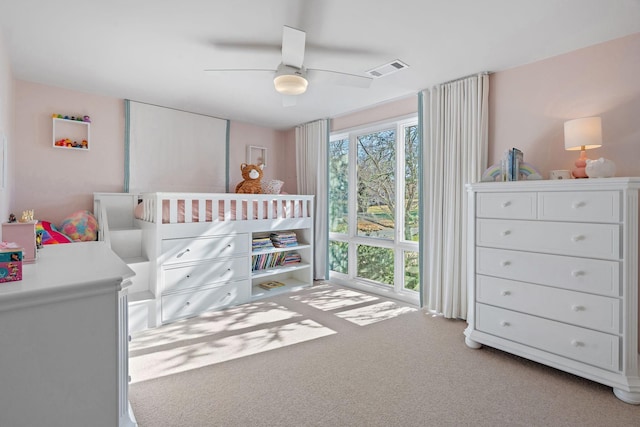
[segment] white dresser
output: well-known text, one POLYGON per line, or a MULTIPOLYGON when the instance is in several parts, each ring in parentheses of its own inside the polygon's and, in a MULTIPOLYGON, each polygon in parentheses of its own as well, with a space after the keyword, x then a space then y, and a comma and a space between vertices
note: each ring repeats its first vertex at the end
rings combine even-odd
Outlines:
POLYGON ((616 396, 627 403, 640 404, 638 289, 639 192, 640 178, 608 178, 596 179, 481 183, 469 185, 469 294, 468 327, 465 331, 467 345, 472 348, 488 345, 613 387, 616 396))
POLYGON ((37 262, 23 267, 23 281, 0 283, 0 426, 23 427, 43 426, 54 427, 94 427, 135 426, 128 402, 128 362, 127 297, 126 288, 133 273, 102 241, 44 246, 39 252, 37 262))

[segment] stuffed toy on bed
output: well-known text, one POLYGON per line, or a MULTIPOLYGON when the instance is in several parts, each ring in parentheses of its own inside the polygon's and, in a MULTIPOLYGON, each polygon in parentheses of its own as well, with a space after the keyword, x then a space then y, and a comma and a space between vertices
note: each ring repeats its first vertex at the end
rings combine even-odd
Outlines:
POLYGON ((261 180, 263 175, 263 165, 261 164, 257 165, 242 163, 240 167, 242 172, 243 181, 236 186, 235 193, 254 194, 262 194, 261 180))

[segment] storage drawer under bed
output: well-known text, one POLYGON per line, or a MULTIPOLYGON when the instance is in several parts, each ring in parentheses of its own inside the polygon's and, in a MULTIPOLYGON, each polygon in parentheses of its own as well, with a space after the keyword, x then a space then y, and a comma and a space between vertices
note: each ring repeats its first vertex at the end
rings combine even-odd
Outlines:
POLYGON ((238 255, 244 255, 249 253, 249 239, 247 234, 232 234, 228 235, 198 238, 190 238, 168 239, 162 240, 162 257, 161 264, 178 263, 238 255))
POLYGON ((192 317, 197 315, 205 311, 223 308, 232 305, 240 304, 249 301, 250 297, 250 285, 248 280, 241 280, 221 284, 214 287, 198 290, 171 294, 162 296, 162 322, 166 323, 183 318, 192 317))

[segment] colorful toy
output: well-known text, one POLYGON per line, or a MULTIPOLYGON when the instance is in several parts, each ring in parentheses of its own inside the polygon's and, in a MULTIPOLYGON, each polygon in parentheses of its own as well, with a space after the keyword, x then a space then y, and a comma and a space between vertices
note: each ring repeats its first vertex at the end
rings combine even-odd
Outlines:
POLYGON ((243 181, 237 184, 235 191, 235 193, 250 194, 262 194, 261 180, 263 175, 263 165, 261 164, 257 165, 242 163, 240 167, 242 173, 243 181))
POLYGON ((58 118, 68 120, 86 122, 91 122, 90 116, 86 115, 82 116, 64 116, 60 114, 53 113, 51 118, 58 118))
POLYGON ((69 237, 58 231, 54 224, 47 221, 39 221, 36 225, 36 241, 38 241, 38 236, 42 245, 60 244, 67 243, 71 243, 72 241, 69 237))
POLYGON ((73 213, 63 220, 59 228, 60 231, 74 241, 92 241, 97 240, 98 222, 91 212, 85 210, 81 210, 73 213))

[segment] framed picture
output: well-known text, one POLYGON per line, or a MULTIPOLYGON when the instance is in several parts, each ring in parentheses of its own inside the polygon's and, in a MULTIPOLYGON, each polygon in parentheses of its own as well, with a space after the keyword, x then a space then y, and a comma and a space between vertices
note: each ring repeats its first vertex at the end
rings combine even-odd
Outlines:
POLYGON ((249 145, 251 146, 247 146, 247 164, 262 164, 265 168, 267 165, 267 148, 259 146, 253 146, 249 145))

